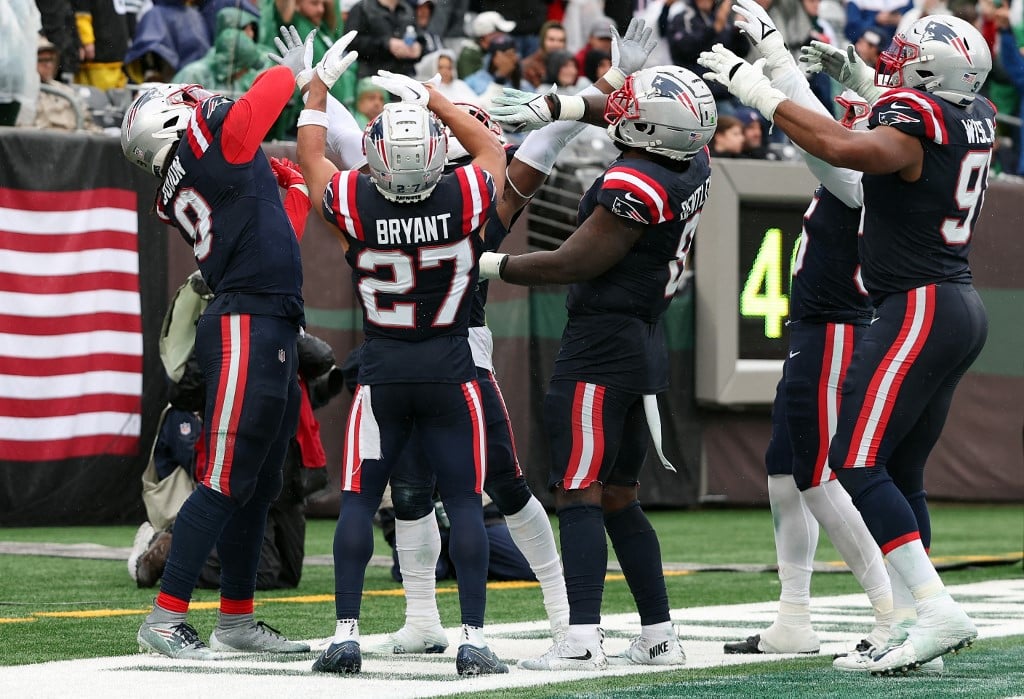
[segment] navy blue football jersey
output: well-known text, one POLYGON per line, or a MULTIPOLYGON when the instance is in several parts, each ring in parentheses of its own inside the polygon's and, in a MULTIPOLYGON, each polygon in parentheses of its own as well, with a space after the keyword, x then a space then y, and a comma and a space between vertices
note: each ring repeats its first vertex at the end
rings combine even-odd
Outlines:
POLYGON ((204 280, 216 294, 206 312, 212 314, 243 313, 287 317, 302 323, 302 272, 298 242, 281 202, 278 184, 265 155, 259 150, 251 161, 240 164, 229 164, 222 149, 221 137, 225 119, 234 102, 222 96, 212 96, 196 108, 159 191, 156 204, 156 213, 161 220, 175 226, 192 248, 204 280))
POLYGON ((801 242, 793 268, 789 318, 796 321, 868 324, 873 316, 873 307, 860 279, 860 265, 858 253, 858 234, 862 208, 850 208, 823 186, 819 186, 804 216, 801 242))
POLYGON ((570 286, 567 302, 569 317, 556 362, 554 378, 581 380, 635 392, 650 393, 666 389, 668 384, 667 350, 660 320, 682 282, 685 259, 693 239, 710 184, 710 156, 705 148, 680 172, 653 161, 633 158, 619 158, 588 189, 579 206, 578 223, 584 222, 599 205, 630 222, 642 224, 645 230, 626 255, 602 275, 570 286))
POLYGON ((442 176, 429 198, 411 205, 392 202, 382 197, 369 176, 355 171, 336 172, 324 194, 324 215, 346 235, 350 243, 346 258, 353 270, 352 283, 364 313, 365 346, 359 375, 361 383, 471 380, 476 374, 467 339, 471 303, 478 279, 478 258, 484 245, 479 232, 494 202, 495 191, 492 177, 476 165, 466 165, 442 176))
POLYGON ((869 127, 888 126, 919 138, 924 149, 924 165, 920 179, 912 183, 904 181, 898 174, 863 175, 865 211, 860 250, 864 284, 873 296, 882 296, 944 281, 969 283, 972 278, 968 263, 971 238, 984 198, 995 134, 995 107, 986 98, 978 97, 965 109, 920 91, 909 89, 895 89, 886 93, 873 107, 869 127))

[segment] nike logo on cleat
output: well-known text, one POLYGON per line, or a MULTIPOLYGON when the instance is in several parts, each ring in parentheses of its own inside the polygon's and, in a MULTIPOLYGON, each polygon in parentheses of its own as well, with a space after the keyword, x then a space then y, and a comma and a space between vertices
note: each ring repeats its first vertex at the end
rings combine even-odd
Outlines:
POLYGON ((649 652, 649 656, 652 660, 658 656, 668 652, 669 648, 669 644, 668 641, 664 641, 650 648, 649 652))
POLYGON ((592 652, 588 649, 584 655, 567 657, 566 659, 569 660, 587 661, 592 659, 592 652))

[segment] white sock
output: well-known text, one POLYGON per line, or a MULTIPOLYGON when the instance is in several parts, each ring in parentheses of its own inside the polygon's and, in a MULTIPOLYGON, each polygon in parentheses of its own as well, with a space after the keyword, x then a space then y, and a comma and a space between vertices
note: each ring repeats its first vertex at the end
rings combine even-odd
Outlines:
POLYGON ((916 612, 915 601, 912 594, 900 574, 892 566, 891 562, 886 559, 885 563, 889 576, 893 592, 894 608, 894 619, 896 623, 909 619, 916 619, 916 612))
POLYGON ((336 625, 336 629, 331 643, 340 643, 346 641, 359 641, 358 619, 338 619, 336 625))
POLYGON ((775 531, 775 540, 781 587, 779 603, 787 603, 788 615, 792 615, 800 607, 806 610, 807 623, 809 623, 810 583, 818 537, 818 523, 807 508, 791 475, 773 475, 768 477, 768 490, 775 531))
POLYGON ((530 501, 518 512, 505 517, 512 539, 529 564, 540 584, 545 608, 552 627, 568 625, 569 607, 562 568, 551 525, 546 512, 537 498, 531 495, 530 501))
POLYGON ((671 638, 675 635, 671 620, 657 624, 641 626, 641 637, 652 640, 662 640, 666 638, 671 638))
POLYGON ((487 647, 482 628, 463 624, 461 632, 461 638, 460 645, 472 645, 478 648, 483 648, 487 647))
POLYGON ((916 603, 940 596, 945 592, 944 586, 937 572, 931 562, 919 538, 890 550, 886 558, 899 575, 912 594, 916 603))
POLYGON ((568 641, 577 645, 581 645, 589 648, 600 644, 601 640, 599 625, 595 624, 574 624, 569 626, 567 637, 568 641))
POLYGON ((837 480, 831 480, 801 492, 807 507, 825 530, 833 544, 865 591, 873 608, 877 625, 887 625, 893 622, 893 593, 880 550, 847 492, 837 480))
POLYGON ((406 625, 423 630, 441 626, 436 600, 436 564, 441 552, 440 536, 435 514, 431 512, 419 520, 396 520, 396 549, 406 600, 406 625))

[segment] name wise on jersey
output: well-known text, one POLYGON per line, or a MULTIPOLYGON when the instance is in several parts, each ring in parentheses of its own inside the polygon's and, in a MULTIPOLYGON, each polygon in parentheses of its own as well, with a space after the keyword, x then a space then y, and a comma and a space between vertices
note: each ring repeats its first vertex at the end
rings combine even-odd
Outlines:
POLYGON ((994 142, 995 134, 995 127, 992 119, 987 118, 982 120, 974 119, 967 119, 962 122, 965 130, 966 137, 969 143, 974 144, 986 144, 994 142))
POLYGON ((427 243, 450 239, 448 225, 451 213, 438 214, 440 215, 420 217, 381 219, 376 220, 377 245, 394 245, 427 243))

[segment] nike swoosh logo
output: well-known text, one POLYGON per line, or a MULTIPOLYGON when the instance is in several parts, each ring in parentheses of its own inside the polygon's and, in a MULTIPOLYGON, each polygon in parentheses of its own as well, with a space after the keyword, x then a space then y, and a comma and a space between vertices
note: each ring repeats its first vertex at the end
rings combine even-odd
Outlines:
POLYGON ((639 204, 643 204, 644 202, 631 193, 627 191, 628 192, 624 192, 624 198, 630 202, 639 204))
POLYGON ((586 661, 592 659, 592 652, 588 649, 584 655, 569 657, 565 658, 568 660, 573 660, 586 661))
POLYGON ((880 319, 878 318, 880 317, 874 317, 870 322, 869 324, 873 324, 880 319))
POLYGON ((803 351, 798 351, 794 352, 790 352, 788 356, 790 357, 788 358, 792 358, 800 354, 803 351))

